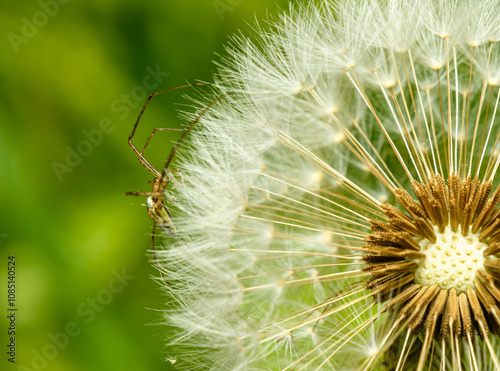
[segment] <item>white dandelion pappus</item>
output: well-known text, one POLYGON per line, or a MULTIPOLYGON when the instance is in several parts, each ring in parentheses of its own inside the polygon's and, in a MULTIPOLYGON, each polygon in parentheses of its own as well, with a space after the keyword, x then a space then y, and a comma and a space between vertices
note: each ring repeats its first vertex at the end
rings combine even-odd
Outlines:
MULTIPOLYGON (((232 92, 205 110, 186 150, 180 154, 183 175, 175 192, 177 210, 174 216, 180 237, 161 253, 161 264, 170 284, 164 287, 173 303, 165 312, 165 322, 178 329, 168 338, 169 351, 175 354, 178 369, 206 370, 499 370, 500 300, 500 192, 498 188, 500 121, 498 116, 500 55, 500 6, 499 1, 365 0, 361 1, 325 1, 320 5, 295 6, 265 27, 257 27, 254 38, 235 37, 215 77, 213 97, 232 92)), ((200 111, 213 98, 209 97, 199 103, 200 111)))

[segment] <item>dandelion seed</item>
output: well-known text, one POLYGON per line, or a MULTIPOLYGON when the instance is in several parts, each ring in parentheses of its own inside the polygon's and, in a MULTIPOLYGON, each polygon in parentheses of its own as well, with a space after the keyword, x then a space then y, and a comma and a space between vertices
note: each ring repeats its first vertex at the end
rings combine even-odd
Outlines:
POLYGON ((183 176, 174 192, 179 205, 175 218, 179 238, 161 253, 162 268, 171 284, 164 287, 174 303, 165 313, 165 322, 178 329, 169 338, 169 351, 176 354, 177 368, 197 370, 500 370, 498 351, 500 343, 500 182, 498 178, 500 125, 498 116, 500 56, 500 5, 498 1, 364 0, 335 2, 293 7, 271 23, 267 30, 257 26, 255 38, 235 37, 215 76, 214 95, 232 93, 213 103, 211 96, 199 102, 199 130, 190 134, 188 149, 180 153, 183 176))

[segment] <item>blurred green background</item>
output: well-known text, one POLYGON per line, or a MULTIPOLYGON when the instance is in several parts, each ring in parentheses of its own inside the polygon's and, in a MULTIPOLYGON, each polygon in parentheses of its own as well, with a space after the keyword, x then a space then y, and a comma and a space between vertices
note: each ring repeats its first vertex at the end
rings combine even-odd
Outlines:
MULTIPOLYGON (((42 0, 4 3, 0 12, 1 50, 0 77, 0 259, 1 345, 0 370, 173 370, 164 358, 170 356, 161 339, 169 328, 157 325, 164 300, 158 286, 150 277, 156 273, 150 264, 151 222, 143 205, 145 198, 124 196, 126 191, 149 191, 151 177, 125 142, 148 93, 198 80, 211 81, 215 53, 224 53, 223 46, 238 29, 248 32, 254 19, 276 12, 277 6, 287 7, 285 0, 123 1, 96 1, 42 0), (7 362, 7 256, 15 256, 17 293, 16 300, 16 365, 7 362), (162 72, 151 80, 151 70, 162 72)), ((157 96, 148 109, 135 142, 142 144, 154 127, 182 127, 176 113, 188 89, 157 96)), ((148 159, 159 169, 177 136, 160 133, 149 149, 148 159)))

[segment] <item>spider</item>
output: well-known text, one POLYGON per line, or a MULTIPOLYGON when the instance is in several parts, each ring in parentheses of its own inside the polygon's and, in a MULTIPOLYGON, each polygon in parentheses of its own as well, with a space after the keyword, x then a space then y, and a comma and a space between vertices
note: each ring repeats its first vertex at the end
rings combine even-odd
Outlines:
POLYGON ((152 237, 152 242, 154 258, 156 264, 159 269, 160 267, 156 258, 155 239, 156 226, 158 226, 165 232, 173 238, 178 239, 178 231, 173 218, 165 203, 166 199, 165 190, 171 180, 170 173, 177 171, 169 168, 177 152, 191 131, 205 113, 224 96, 228 93, 219 96, 207 105, 189 125, 186 129, 162 128, 155 128, 151 133, 145 143, 141 151, 139 151, 132 141, 143 114, 149 103, 154 96, 167 92, 178 89, 196 86, 203 86, 212 85, 209 83, 195 83, 175 87, 153 93, 148 98, 140 112, 132 130, 128 138, 128 144, 136 154, 140 163, 154 176, 153 180, 148 182, 152 185, 152 192, 126 192, 127 195, 147 197, 146 205, 148 210, 148 214, 154 221, 152 237), (164 166, 161 172, 151 165, 144 155, 144 153, 152 138, 158 131, 182 131, 183 133, 178 142, 174 145, 167 158, 164 166))

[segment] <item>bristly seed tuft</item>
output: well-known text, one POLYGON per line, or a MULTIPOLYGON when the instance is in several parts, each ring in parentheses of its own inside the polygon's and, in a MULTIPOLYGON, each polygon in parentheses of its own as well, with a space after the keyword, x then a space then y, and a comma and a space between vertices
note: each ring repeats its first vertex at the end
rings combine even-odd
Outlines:
POLYGON ((500 280, 500 260, 496 257, 500 252, 500 213, 497 207, 500 202, 500 187, 491 194, 492 181, 480 183, 478 178, 461 180, 457 174, 451 174, 447 182, 439 175, 433 175, 424 183, 413 181, 412 186, 416 199, 412 198, 408 192, 402 189, 396 190, 396 197, 404 212, 389 203, 381 206, 387 221, 371 220, 372 233, 366 237, 364 270, 371 274, 366 286, 377 300, 386 303, 385 311, 397 311, 398 319, 396 325, 406 326, 416 333, 425 331, 425 340, 422 354, 427 352, 431 338, 464 337, 473 338, 477 331, 483 338, 490 332, 500 335, 500 280))

